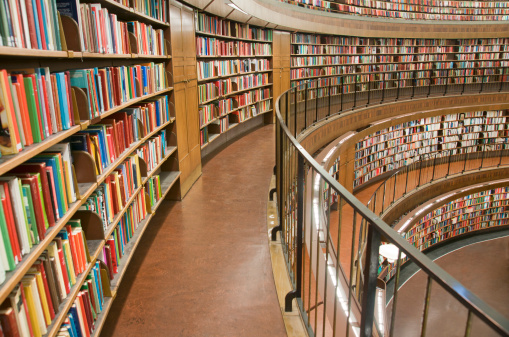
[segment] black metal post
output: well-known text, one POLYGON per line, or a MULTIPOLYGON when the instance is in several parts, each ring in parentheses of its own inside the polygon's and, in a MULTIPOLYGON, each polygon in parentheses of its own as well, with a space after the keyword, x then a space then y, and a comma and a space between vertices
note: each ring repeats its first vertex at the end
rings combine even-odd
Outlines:
POLYGON ((466 68, 462 69, 464 70, 463 82, 463 86, 461 94, 463 94, 465 90, 466 82, 466 76, 467 70, 466 68))
POLYGON ((344 85, 344 77, 342 74, 341 79, 341 84, 340 88, 341 92, 341 99, 340 112, 344 111, 343 110, 343 96, 344 92, 343 94, 344 88, 343 89, 344 85))
POLYGON ((433 73, 432 69, 429 70, 428 83, 429 81, 428 86, 428 92, 427 97, 429 97, 431 93, 431 87, 432 73, 433 73))
POLYGON ((433 161, 433 170, 432 177, 431 181, 434 181, 435 170, 436 166, 436 160, 437 156, 435 154, 435 157, 433 161))
POLYGON ((483 166, 484 159, 486 151, 487 151, 486 146, 486 144, 483 144, 483 149, 482 153, 483 152, 482 156, 481 163, 479 170, 481 170, 483 166))
POLYGON ((381 79, 382 85, 382 93, 381 102, 379 103, 383 103, 385 94, 385 73, 383 73, 382 76, 382 81, 381 79))
POLYGON ((354 84, 355 82, 354 89, 354 100, 352 109, 353 111, 356 106, 357 92, 358 91, 357 89, 358 81, 357 79, 358 75, 354 75, 355 79, 354 84))
POLYGON ((394 184, 393 195, 393 199, 391 203, 391 204, 395 202, 395 197, 397 182, 397 174, 395 174, 394 179, 394 184))
POLYGON ((372 337, 373 322, 374 316, 376 292, 378 265, 378 261, 380 241, 380 234, 375 230, 373 225, 369 224, 366 248, 366 260, 364 274, 363 294, 362 299, 361 310, 362 314, 360 327, 361 337, 372 337))
MULTIPOLYGON (((371 85, 371 81, 372 80, 368 80, 368 84, 367 97, 367 102, 366 106, 369 106, 370 102, 370 97, 371 85)), ((371 74, 367 76, 370 78, 371 79, 371 74)))
POLYGON ((413 82, 412 93, 411 98, 414 98, 415 90, 417 79, 416 80, 417 75, 417 71, 414 71, 413 74, 413 82))
POLYGON ((303 130, 305 130, 307 127, 307 114, 308 96, 308 90, 309 82, 306 82, 305 87, 305 102, 304 113, 304 125, 302 129, 303 130))
POLYGON ((401 75, 401 72, 398 72, 397 79, 397 86, 396 99, 395 98, 396 102, 399 98, 400 88, 401 75))
POLYGON ((410 166, 407 166, 406 169, 406 179, 405 190, 404 194, 405 196, 407 192, 408 182, 409 172, 408 174, 409 169, 408 167, 410 166))
POLYGON ((452 69, 448 69, 447 74, 446 83, 444 93, 444 97, 447 93, 448 87, 450 75, 450 70, 452 69))
POLYGON ((447 172, 445 177, 447 177, 449 175, 450 169, 451 159, 451 155, 449 152, 448 159, 448 167, 447 172))
POLYGON ((328 103, 328 116, 326 117, 330 117, 331 113, 331 99, 332 95, 331 88, 332 78, 329 79, 328 92, 329 96, 328 103))
POLYGON ((484 83, 485 76, 486 72, 486 68, 483 68, 483 75, 481 79, 481 85, 479 93, 481 93, 483 91, 484 83))
POLYGON ((313 124, 317 122, 318 118, 318 94, 319 90, 318 92, 319 86, 317 82, 316 89, 315 106, 315 118, 313 124))
POLYGON ((297 158, 298 162, 297 181, 297 215, 296 252, 296 288, 285 296, 285 312, 292 312, 292 302, 294 298, 301 297, 302 266, 303 224, 304 195, 304 159, 299 153, 297 158))
POLYGON ((294 137, 297 137, 297 92, 298 86, 296 86, 294 92, 294 117, 295 121, 294 130, 294 137))

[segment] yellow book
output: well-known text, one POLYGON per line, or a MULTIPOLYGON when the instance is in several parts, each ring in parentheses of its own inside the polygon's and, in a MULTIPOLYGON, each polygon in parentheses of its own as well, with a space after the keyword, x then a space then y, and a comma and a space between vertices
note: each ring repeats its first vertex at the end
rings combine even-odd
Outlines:
MULTIPOLYGON (((35 280, 35 276, 29 277, 31 276, 25 276, 22 280, 23 288, 28 309, 29 317, 31 324, 34 337, 41 337, 42 335, 41 329, 41 325, 38 318, 36 303, 34 296, 34 287, 36 287, 35 280)), ((44 325, 46 323, 42 322, 44 325)), ((41 311, 42 314, 42 308, 41 311)))
POLYGON ((116 187, 116 191, 112 192, 117 194, 118 208, 121 209, 123 208, 121 196, 120 182, 119 179, 118 172, 115 171, 113 174, 114 174, 114 178, 116 187))
POLYGON ((72 260, 71 250, 70 248, 69 241, 67 240, 62 240, 62 246, 65 252, 64 256, 68 267, 69 275, 71 286, 75 284, 76 282, 76 275, 74 269, 74 264, 72 260))
POLYGON ((51 323, 51 319, 48 302, 46 296, 45 290, 42 277, 41 272, 34 268, 30 268, 28 272, 27 271, 27 275, 33 275, 37 278, 36 279, 37 288, 42 308, 46 324, 48 327, 51 323))

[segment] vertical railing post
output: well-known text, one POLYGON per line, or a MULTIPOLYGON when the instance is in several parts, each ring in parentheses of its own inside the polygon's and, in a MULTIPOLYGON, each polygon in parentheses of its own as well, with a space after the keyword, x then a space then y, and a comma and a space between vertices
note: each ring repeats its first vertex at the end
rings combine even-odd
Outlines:
MULTIPOLYGON (((447 178, 450 172, 450 168, 451 160, 452 155, 449 153, 448 158, 449 156, 448 161, 448 168, 446 174, 445 178, 446 176, 447 178)), ((451 151, 447 151, 449 152, 451 151)))
POLYGON ((328 92, 329 97, 328 100, 328 116, 326 117, 330 117, 331 113, 331 99, 332 95, 331 88, 332 78, 329 79, 328 92))
POLYGON ((394 177, 394 184, 393 195, 393 199, 391 203, 391 204, 395 202, 395 197, 397 182, 397 172, 394 177))
POLYGON ((357 79, 358 75, 354 75, 355 77, 355 79, 354 84, 355 82, 354 89, 354 100, 352 110, 356 107, 357 93, 358 89, 357 91, 358 80, 357 79))
POLYGON ((395 98, 396 102, 399 98, 400 88, 401 75, 401 72, 397 72, 397 86, 396 99, 395 98))
POLYGON ((384 102, 385 94, 385 73, 382 73, 382 101, 381 99, 380 104, 384 102))
POLYGON ((317 122, 318 120, 318 98, 319 88, 319 84, 317 81, 316 85, 316 89, 315 102, 315 118, 313 124, 317 122))
POLYGON ((307 127, 307 114, 308 98, 308 94, 309 82, 306 82, 305 87, 305 96, 304 119, 304 125, 302 129, 303 130, 305 130, 307 127))
POLYGON ((483 90, 485 77, 486 75, 486 67, 484 67, 483 70, 483 76, 481 78, 481 86, 479 92, 480 94, 483 90))
POLYGON ((407 193, 408 182, 409 174, 409 166, 406 166, 406 177, 405 190, 404 195, 408 194, 407 193))
POLYGON ((292 312, 292 302, 294 298, 301 297, 302 268, 302 256, 303 234, 303 220, 304 198, 304 159, 301 154, 297 151, 297 159, 298 163, 297 172, 297 230, 295 242, 296 242, 296 275, 295 282, 296 286, 294 290, 288 293, 285 297, 285 312, 292 312))
POLYGON ((500 77, 500 83, 499 92, 503 91, 502 90, 503 84, 504 83, 503 80, 505 71, 504 70, 508 69, 506 68, 501 68, 502 72, 501 76, 500 77))
POLYGON ((361 312, 360 337, 373 337, 372 333, 375 307, 376 291, 377 282, 378 262, 380 239, 380 234, 375 229, 375 225, 369 224, 366 248, 366 258, 364 276, 363 293, 361 307, 361 312))
POLYGON ((483 144, 483 149, 482 153, 483 152, 482 156, 481 163, 479 170, 481 170, 483 168, 483 164, 485 155, 487 149, 486 144, 483 144))
POLYGON ((435 154, 435 157, 433 161, 433 170, 432 177, 431 181, 434 181, 435 170, 436 166, 436 160, 437 156, 435 154))
POLYGON ((413 81, 412 93, 411 98, 414 98, 416 84, 417 82, 417 71, 415 71, 413 72, 413 76, 412 83, 413 81))
POLYGON ((464 70, 463 83, 462 91, 461 94, 463 94, 465 90, 466 82, 466 78, 467 68, 462 69, 464 70))
POLYGON ((344 88, 344 77, 342 74, 341 79, 340 87, 341 93, 341 99, 340 112, 344 111, 343 110, 343 96, 344 92, 343 94, 344 88))
POLYGON ((369 78, 368 83, 367 98, 367 102, 366 106, 369 106, 370 102, 370 98, 371 84, 371 76, 373 75, 369 74, 368 77, 369 78))
POLYGON ((450 75, 450 70, 452 69, 448 69, 447 74, 446 83, 444 93, 444 97, 447 94, 449 81, 450 75))
POLYGON ((294 98, 294 117, 295 121, 294 130, 294 137, 297 137, 297 90, 299 86, 297 86, 295 87, 294 98))
POLYGON ((432 69, 429 69, 428 84, 428 92, 427 97, 429 97, 431 93, 431 88, 432 76, 433 72, 432 69))

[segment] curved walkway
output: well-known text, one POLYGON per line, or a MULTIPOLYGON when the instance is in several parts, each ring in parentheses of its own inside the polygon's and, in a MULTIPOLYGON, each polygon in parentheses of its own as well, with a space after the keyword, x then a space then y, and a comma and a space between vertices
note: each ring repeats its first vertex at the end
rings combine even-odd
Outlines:
POLYGON ((213 157, 203 168, 203 174, 181 202, 165 202, 146 231, 128 268, 100 337, 124 336, 285 336, 286 334, 274 284, 269 249, 267 244, 266 203, 268 189, 274 164, 274 125, 267 125, 243 137, 213 157))

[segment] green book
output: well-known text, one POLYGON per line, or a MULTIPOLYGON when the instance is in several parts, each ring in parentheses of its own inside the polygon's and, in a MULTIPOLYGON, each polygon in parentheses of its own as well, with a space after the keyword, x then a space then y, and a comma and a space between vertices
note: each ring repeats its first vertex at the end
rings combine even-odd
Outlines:
MULTIPOLYGON (((22 187, 21 179, 17 179, 19 186, 20 199, 23 205, 22 206, 24 219, 27 233, 30 234, 31 232, 30 225, 28 221, 27 210, 26 212, 26 207, 24 207, 24 197, 22 187)), ((33 239, 32 235, 27 235, 30 248, 31 248, 36 244, 33 239)), ((42 188, 41 191, 42 193, 42 188)))
POLYGON ((12 46, 10 42, 9 43, 10 36, 7 17, 6 8, 4 1, 0 1, 0 34, 1 42, 3 46, 12 46))
POLYGON ((42 141, 40 129, 39 120, 37 114, 37 106, 34 88, 34 84, 31 77, 24 77, 24 82, 25 88, 28 107, 31 127, 34 143, 38 143, 42 141))
POLYGON ((29 230, 28 232, 30 237, 34 244, 38 244, 40 241, 36 223, 35 212, 31 195, 30 185, 26 184, 22 184, 23 202, 25 209, 27 217, 27 223, 29 226, 29 230))
POLYGON ((43 194, 41 178, 39 173, 33 173, 32 175, 37 177, 38 184, 40 197, 42 205, 43 215, 45 226, 46 230, 47 229, 49 228, 49 224, 47 216, 45 203, 43 194))
POLYGON ((15 269, 16 266, 9 237, 5 215, 3 207, 2 202, 0 202, 0 230, 1 238, 0 249, 1 257, 5 263, 5 268, 10 271, 15 269))

